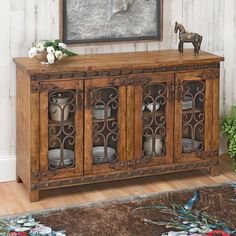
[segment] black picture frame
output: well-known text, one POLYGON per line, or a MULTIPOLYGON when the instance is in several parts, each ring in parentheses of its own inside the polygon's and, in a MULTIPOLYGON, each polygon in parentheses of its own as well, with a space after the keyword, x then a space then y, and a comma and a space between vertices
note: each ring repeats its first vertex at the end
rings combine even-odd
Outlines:
POLYGON ((156 35, 152 36, 149 36, 141 35, 137 37, 133 37, 105 38, 84 39, 78 40, 71 40, 67 38, 68 25, 67 22, 67 11, 66 13, 67 5, 67 0, 61 0, 60 5, 61 3, 60 10, 62 15, 60 21, 62 25, 61 28, 61 38, 65 44, 87 44, 102 43, 123 42, 147 41, 161 41, 162 39, 163 16, 163 0, 156 0, 156 26, 157 28, 156 35))

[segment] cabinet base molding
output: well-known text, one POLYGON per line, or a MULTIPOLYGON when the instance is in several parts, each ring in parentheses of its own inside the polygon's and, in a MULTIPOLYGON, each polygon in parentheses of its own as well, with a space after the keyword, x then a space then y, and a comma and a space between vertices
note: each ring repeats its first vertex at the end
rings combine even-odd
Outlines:
POLYGON ((179 164, 158 166, 138 169, 127 171, 111 173, 102 174, 94 176, 95 175, 87 176, 73 177, 66 179, 60 180, 60 179, 40 181, 41 182, 33 183, 31 185, 31 191, 50 189, 64 187, 72 186, 89 184, 94 183, 114 181, 117 180, 148 176, 177 172, 192 170, 207 169, 211 171, 210 173, 215 175, 213 176, 219 175, 218 168, 219 162, 218 158, 213 160, 193 163, 184 163, 179 164))

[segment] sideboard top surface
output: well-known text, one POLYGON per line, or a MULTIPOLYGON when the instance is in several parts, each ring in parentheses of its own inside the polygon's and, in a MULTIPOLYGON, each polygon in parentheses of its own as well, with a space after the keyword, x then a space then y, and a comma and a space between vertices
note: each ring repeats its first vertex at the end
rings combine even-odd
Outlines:
POLYGON ((36 74, 64 73, 69 72, 92 71, 110 70, 121 69, 139 69, 154 68, 171 67, 187 65, 198 65, 205 64, 218 63, 224 60, 224 58, 219 56, 214 55, 203 51, 201 51, 199 56, 194 56, 192 49, 186 49, 183 55, 179 55, 178 50, 169 50, 157 51, 143 52, 121 53, 104 54, 90 55, 82 55, 71 57, 67 57, 57 64, 49 65, 43 65, 36 59, 32 59, 24 57, 18 58, 13 59, 17 66, 31 75, 36 74))

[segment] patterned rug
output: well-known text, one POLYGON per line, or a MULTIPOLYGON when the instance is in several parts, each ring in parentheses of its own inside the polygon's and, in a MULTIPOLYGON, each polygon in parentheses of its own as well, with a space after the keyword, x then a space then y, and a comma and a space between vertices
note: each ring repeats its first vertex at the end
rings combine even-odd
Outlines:
POLYGON ((236 183, 228 183, 222 185, 202 187, 195 189, 186 189, 179 191, 167 192, 136 196, 128 197, 116 200, 88 203, 57 209, 46 210, 25 215, 19 215, 0 218, 0 235, 58 235, 99 236, 159 236, 163 235, 176 236, 183 236, 187 235, 198 236, 202 235, 209 236, 219 236, 236 235, 234 231, 236 228, 236 183))

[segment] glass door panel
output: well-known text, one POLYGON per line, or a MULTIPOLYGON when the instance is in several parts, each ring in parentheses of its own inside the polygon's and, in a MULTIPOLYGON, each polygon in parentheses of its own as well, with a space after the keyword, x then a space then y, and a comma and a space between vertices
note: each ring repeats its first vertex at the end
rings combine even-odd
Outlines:
POLYGON ((205 72, 199 71, 200 72, 184 73, 178 73, 176 79, 176 83, 175 124, 175 145, 176 143, 175 152, 175 162, 181 162, 195 161, 201 160, 203 153, 211 152, 211 139, 212 109, 212 82, 209 78, 209 72, 205 72))
POLYGON ((172 163, 173 161, 173 127, 174 99, 173 95, 174 83, 174 73, 164 73, 162 74, 149 74, 144 76, 149 78, 149 82, 143 85, 137 85, 135 88, 135 158, 142 164, 139 166, 148 166, 172 163))
POLYGON ((204 150, 204 134, 205 114, 204 110, 205 94, 205 81, 183 81, 183 88, 182 111, 182 153, 188 153, 199 152, 204 150))
POLYGON ((85 113, 85 144, 86 148, 85 153, 85 174, 91 174, 115 171, 114 165, 118 163, 126 158, 126 149, 125 151, 126 142, 125 138, 126 132, 125 128, 126 120, 125 122, 126 96, 126 87, 113 85, 110 84, 111 78, 106 79, 92 80, 85 81, 86 106, 85 113))
POLYGON ((75 156, 74 152, 75 146, 75 133, 76 129, 75 125, 75 121, 76 103, 75 105, 76 98, 76 94, 75 90, 55 90, 57 91, 50 92, 48 96, 49 115, 48 134, 48 165, 49 170, 65 169, 70 168, 74 168, 75 164, 75 156))
POLYGON ((117 162, 118 158, 117 150, 118 132, 118 121, 117 117, 119 100, 119 92, 117 87, 108 87, 106 88, 96 88, 93 92, 94 99, 92 107, 93 117, 93 165, 97 165, 107 163, 113 163, 117 162))
POLYGON ((41 146, 40 150, 42 159, 40 160, 41 178, 57 178, 71 176, 72 172, 75 175, 81 175, 83 172, 83 115, 82 106, 83 102, 82 81, 69 81, 67 82, 57 82, 56 84, 48 83, 43 83, 40 85, 44 88, 40 95, 40 128, 41 146))
POLYGON ((167 92, 167 88, 166 83, 154 83, 156 84, 145 85, 143 91, 143 103, 142 107, 143 113, 142 112, 143 128, 143 148, 142 157, 163 157, 166 153, 166 147, 165 143, 166 135, 166 114, 167 92))

